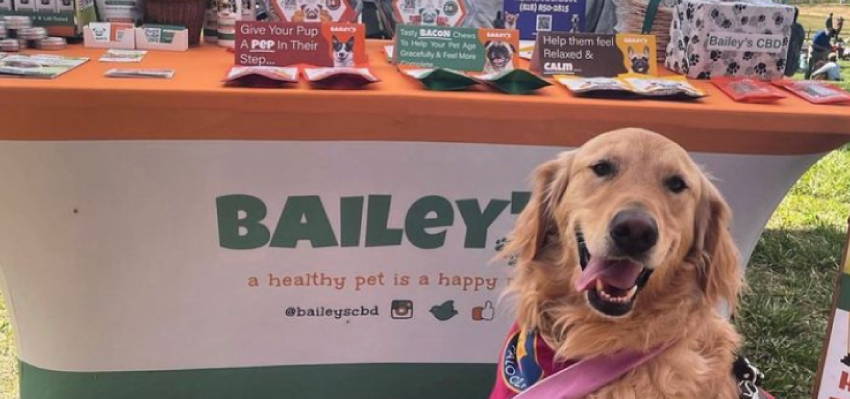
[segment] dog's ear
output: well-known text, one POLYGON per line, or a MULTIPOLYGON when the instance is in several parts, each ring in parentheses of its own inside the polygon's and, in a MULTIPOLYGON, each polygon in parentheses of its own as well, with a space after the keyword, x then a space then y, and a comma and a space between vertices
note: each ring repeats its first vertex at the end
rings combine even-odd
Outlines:
POLYGON ((509 43, 509 46, 511 50, 512 54, 516 54, 516 49, 514 45, 512 44, 514 43, 509 43))
POLYGON ((332 42, 334 46, 338 45, 340 42, 338 38, 337 38, 335 34, 333 35, 332 36, 332 42))
POLYGON ((352 36, 347 40, 346 45, 349 48, 353 48, 353 47, 355 43, 355 38, 356 37, 352 36))
POLYGON ((738 297, 742 284, 742 271, 739 265, 739 255, 729 230, 731 219, 731 210, 719 191, 706 176, 701 176, 701 194, 695 216, 694 241, 691 250, 691 257, 698 268, 700 285, 710 303, 715 304, 725 301, 733 312, 736 308, 738 297))
POLYGON ((635 53, 634 52, 633 48, 630 45, 628 48, 628 58, 633 58, 635 53))
POLYGON ((644 53, 643 51, 644 57, 649 58, 650 53, 649 51, 649 47, 647 46, 644 47, 644 53))
POLYGON ((485 48, 489 48, 491 46, 492 42, 492 41, 489 40, 485 42, 484 45, 485 48))
POLYGON ((545 243, 546 235, 557 230, 553 215, 554 209, 560 201, 567 187, 574 152, 564 152, 559 155, 557 159, 546 162, 537 168, 533 174, 533 189, 529 201, 519 216, 508 246, 504 252, 508 255, 517 254, 521 260, 532 260, 536 258, 545 243))
POLYGON ((306 8, 306 4, 301 4, 300 8, 302 11, 306 8))

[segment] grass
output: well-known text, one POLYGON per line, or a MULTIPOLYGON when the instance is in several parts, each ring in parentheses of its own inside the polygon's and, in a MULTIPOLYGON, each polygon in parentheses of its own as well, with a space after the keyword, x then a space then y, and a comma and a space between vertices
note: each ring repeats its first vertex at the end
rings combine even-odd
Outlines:
POLYGON ((18 397, 17 376, 18 374, 14 340, 10 318, 8 313, 1 292, 0 294, 0 399, 14 399, 18 397))
POLYGON ((801 399, 810 397, 813 379, 817 369, 832 300, 833 287, 846 231, 846 221, 850 213, 850 145, 827 156, 809 170, 793 188, 772 217, 750 261, 746 276, 751 288, 744 298, 737 324, 746 339, 745 353, 766 373, 765 387, 781 399, 801 399))

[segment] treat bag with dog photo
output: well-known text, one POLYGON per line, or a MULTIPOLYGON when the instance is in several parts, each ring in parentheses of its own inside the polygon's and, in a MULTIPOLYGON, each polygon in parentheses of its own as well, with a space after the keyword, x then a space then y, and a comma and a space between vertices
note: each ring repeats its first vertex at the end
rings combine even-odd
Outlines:
POLYGON ((292 22, 356 22, 358 15, 355 1, 345 0, 270 0, 273 9, 275 13, 281 21, 292 22))
POLYGON ((557 75, 573 75, 585 77, 615 77, 623 75, 657 75, 657 60, 655 36, 651 35, 625 34, 610 35, 604 34, 573 34, 561 32, 540 32, 537 37, 534 53, 531 62, 531 70, 546 76, 557 75))
POLYGON ((536 38, 538 32, 546 32, 555 31, 575 33, 584 32, 586 0, 504 0, 503 17, 505 29, 518 29, 520 33, 520 39, 527 40, 532 40, 536 38))

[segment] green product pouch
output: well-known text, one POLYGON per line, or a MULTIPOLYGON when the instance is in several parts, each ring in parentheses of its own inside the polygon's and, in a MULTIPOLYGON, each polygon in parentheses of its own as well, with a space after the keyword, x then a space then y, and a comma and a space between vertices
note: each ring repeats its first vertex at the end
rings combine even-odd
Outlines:
POLYGON ((446 91, 463 90, 480 82, 470 77, 461 72, 449 69, 439 68, 429 69, 406 69, 402 72, 418 80, 427 88, 431 90, 446 91))
POLYGON ((512 94, 528 94, 552 84, 537 75, 529 71, 522 69, 513 69, 511 70, 477 76, 477 80, 505 93, 512 94))

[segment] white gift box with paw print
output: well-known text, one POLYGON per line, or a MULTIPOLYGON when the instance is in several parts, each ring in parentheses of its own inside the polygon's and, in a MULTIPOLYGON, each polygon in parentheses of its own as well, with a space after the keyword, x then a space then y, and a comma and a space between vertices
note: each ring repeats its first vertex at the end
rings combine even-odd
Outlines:
POLYGON ((666 67, 692 78, 708 79, 719 76, 742 76, 766 79, 774 79, 782 77, 785 67, 791 28, 794 22, 794 7, 765 1, 733 2, 710 0, 677 0, 671 28, 671 38, 667 50, 666 67))

